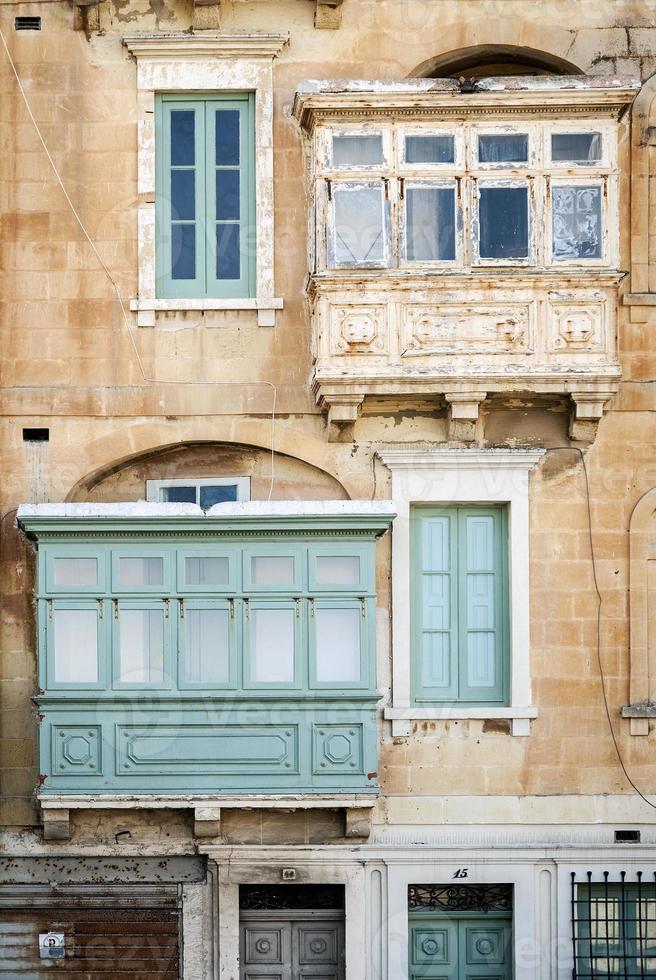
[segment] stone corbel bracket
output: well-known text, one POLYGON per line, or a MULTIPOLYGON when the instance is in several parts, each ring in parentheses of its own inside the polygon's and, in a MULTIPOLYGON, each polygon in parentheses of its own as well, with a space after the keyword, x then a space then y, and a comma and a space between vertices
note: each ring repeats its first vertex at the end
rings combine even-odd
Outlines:
POLYGON ((101 0, 72 0, 74 16, 74 29, 77 31, 86 31, 90 29, 97 29, 99 25, 90 23, 90 14, 94 13, 97 18, 97 10, 101 0))
POLYGON ((480 407, 485 400, 487 395, 485 391, 448 391, 443 394, 448 407, 448 437, 450 441, 473 442, 476 437, 476 430, 480 412, 480 407))
POLYGON ((343 0, 311 0, 315 5, 315 28, 322 29, 336 30, 340 28, 341 24, 341 11, 343 0))
POLYGON ((603 416, 605 407, 616 392, 617 386, 603 390, 595 390, 571 391, 571 398, 572 406, 570 416, 569 435, 572 440, 589 444, 594 442, 600 420, 603 416))

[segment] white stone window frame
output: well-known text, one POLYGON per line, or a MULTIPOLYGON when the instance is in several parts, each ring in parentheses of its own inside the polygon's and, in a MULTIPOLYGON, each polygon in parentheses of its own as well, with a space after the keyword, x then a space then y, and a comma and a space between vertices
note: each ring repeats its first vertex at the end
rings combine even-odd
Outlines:
POLYGON ((275 311, 282 308, 283 300, 275 296, 274 273, 273 104, 273 59, 290 39, 288 34, 198 34, 137 34, 124 37, 123 42, 137 60, 138 131, 138 296, 131 299, 129 308, 137 314, 137 326, 154 327, 157 312, 229 310, 256 310, 258 326, 275 327, 275 311), (253 92, 255 96, 255 216, 257 232, 256 278, 255 296, 250 298, 160 298, 156 296, 155 177, 155 98, 158 93, 187 93, 191 94, 219 92, 253 92))
POLYGON ((514 736, 530 735, 530 719, 537 717, 537 707, 531 704, 529 553, 529 471, 541 461, 545 450, 465 449, 447 449, 421 450, 389 447, 377 453, 392 475, 392 497, 397 513, 392 535, 392 701, 384 710, 384 718, 391 721, 393 736, 410 735, 414 720, 509 719, 514 736), (411 614, 409 600, 411 559, 410 518, 411 507, 418 503, 440 505, 485 504, 505 504, 508 509, 508 537, 510 620, 510 703, 503 707, 451 705, 424 707, 411 704, 411 614))
POLYGON ((202 487, 213 486, 237 486, 237 502, 250 501, 251 497, 251 477, 233 477, 199 478, 191 477, 187 479, 181 478, 172 479, 146 480, 146 500, 150 502, 159 503, 159 492, 162 488, 177 487, 185 487, 194 486, 198 492, 202 487))
POLYGON ((318 272, 331 273, 367 267, 354 264, 334 266, 325 242, 334 234, 331 189, 346 180, 353 182, 381 180, 393 216, 390 232, 391 258, 387 270, 429 271, 438 265, 458 273, 498 268, 520 268, 532 273, 555 273, 564 268, 593 273, 619 268, 619 210, 618 123, 596 115, 586 118, 584 127, 579 119, 513 119, 509 112, 507 123, 486 123, 475 117, 460 125, 438 118, 432 123, 395 120, 391 117, 370 122, 319 123, 315 129, 314 186, 318 272), (403 256, 404 184, 437 180, 454 180, 459 187, 456 203, 456 259, 442 262, 406 261, 403 256), (550 184, 600 184, 605 190, 602 206, 602 256, 598 258, 553 259, 552 250, 552 208, 550 184), (529 231, 529 250, 527 258, 483 258, 479 257, 478 194, 479 187, 513 187, 528 187, 529 231), (332 140, 334 135, 366 135, 383 134, 384 163, 374 166, 353 166, 349 172, 332 165, 332 140), (602 139, 602 159, 588 163, 551 160, 551 134, 575 132, 598 132, 602 139), (455 140, 455 161, 449 164, 406 164, 403 151, 405 135, 452 135, 455 140), (528 135, 529 159, 524 163, 478 163, 478 135, 528 135))

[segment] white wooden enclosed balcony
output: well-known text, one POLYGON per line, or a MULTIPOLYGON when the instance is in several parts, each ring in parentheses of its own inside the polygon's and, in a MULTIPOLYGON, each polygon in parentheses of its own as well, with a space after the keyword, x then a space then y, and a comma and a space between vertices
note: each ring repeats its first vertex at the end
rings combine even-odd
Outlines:
POLYGON ((571 399, 571 437, 589 440, 620 378, 616 341, 617 292, 622 278, 620 248, 622 115, 635 95, 635 84, 615 77, 533 77, 489 79, 461 84, 451 79, 413 79, 401 82, 344 81, 303 83, 295 94, 294 113, 307 139, 313 228, 308 293, 313 328, 314 392, 334 432, 356 420, 367 396, 397 401, 424 399, 449 410, 450 438, 471 440, 482 402, 498 393, 571 399))

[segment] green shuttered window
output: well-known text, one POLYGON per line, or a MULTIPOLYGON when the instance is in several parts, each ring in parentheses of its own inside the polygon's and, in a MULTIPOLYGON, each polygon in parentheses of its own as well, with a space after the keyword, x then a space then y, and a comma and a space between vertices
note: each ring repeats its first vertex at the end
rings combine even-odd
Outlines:
POLYGON ((509 663, 508 620, 507 521, 505 507, 415 508, 412 513, 412 640, 414 699, 416 703, 458 702, 464 705, 486 703, 500 705, 507 703, 509 663))
POLYGON ((245 298, 254 294, 255 258, 254 147, 253 94, 230 93, 205 96, 159 95, 156 105, 156 221, 157 293, 160 298, 245 298))

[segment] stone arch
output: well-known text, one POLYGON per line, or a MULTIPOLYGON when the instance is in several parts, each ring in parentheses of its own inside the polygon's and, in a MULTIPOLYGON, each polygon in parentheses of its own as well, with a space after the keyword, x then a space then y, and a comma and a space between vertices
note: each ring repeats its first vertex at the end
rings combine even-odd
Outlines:
MULTIPOLYGON (((630 710, 655 704, 656 700, 656 486, 648 491, 639 499, 631 515, 629 529, 630 579, 630 710)), ((631 734, 648 734, 648 718, 633 717, 631 721, 631 734)))
POLYGON ((656 293, 656 248, 649 232, 650 215, 656 208, 656 74, 646 80, 632 105, 631 134, 631 293, 656 293))
POLYGON ((414 69, 409 75, 421 77, 465 77, 474 78, 494 75, 527 74, 536 75, 548 74, 563 75, 580 74, 582 70, 575 64, 557 55, 533 48, 509 44, 475 44, 441 54, 425 61, 414 69))
POLYGON ((161 445, 113 461, 88 474, 73 487, 67 499, 76 502, 123 502, 144 499, 147 480, 239 476, 250 477, 253 500, 279 499, 349 499, 349 493, 340 481, 324 469, 285 453, 276 452, 273 483, 271 479, 271 449, 242 443, 213 440, 199 440, 161 445))

